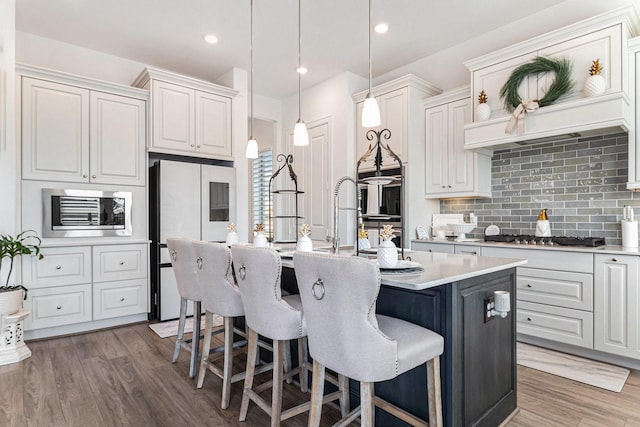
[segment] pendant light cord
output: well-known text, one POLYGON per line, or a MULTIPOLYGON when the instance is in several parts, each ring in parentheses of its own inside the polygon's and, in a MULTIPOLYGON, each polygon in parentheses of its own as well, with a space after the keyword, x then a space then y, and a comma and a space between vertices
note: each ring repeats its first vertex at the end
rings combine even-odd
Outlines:
POLYGON ((253 138, 253 0, 251 0, 250 3, 251 10, 250 13, 250 138, 253 138))
POLYGON ((371 93, 372 89, 372 56, 371 37, 371 33, 372 11, 372 0, 369 0, 369 10, 368 25, 368 29, 369 63, 369 93, 371 93))
POLYGON ((301 36, 301 0, 298 0, 298 58, 298 83, 299 95, 298 99, 299 103, 299 115, 298 119, 301 120, 301 75, 302 75, 301 70, 301 43, 302 45, 301 36))

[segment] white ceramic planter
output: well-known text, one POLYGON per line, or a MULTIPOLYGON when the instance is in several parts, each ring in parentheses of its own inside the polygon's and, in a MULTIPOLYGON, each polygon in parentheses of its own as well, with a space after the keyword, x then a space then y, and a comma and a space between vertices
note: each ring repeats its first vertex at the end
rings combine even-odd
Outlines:
POLYGON ((23 290, 21 289, 11 291, 7 292, 0 292, 0 317, 7 315, 14 314, 18 312, 22 307, 23 295, 23 290))

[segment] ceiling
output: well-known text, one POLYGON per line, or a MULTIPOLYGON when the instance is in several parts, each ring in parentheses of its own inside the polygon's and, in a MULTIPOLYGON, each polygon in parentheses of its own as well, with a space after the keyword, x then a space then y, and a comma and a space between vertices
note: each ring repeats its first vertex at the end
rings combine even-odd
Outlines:
MULTIPOLYGON (((249 25, 250 0, 16 0, 16 30, 102 52, 204 79, 214 80, 234 66, 249 70, 249 25), (214 46, 204 43, 203 35, 213 33, 220 39, 214 46)), ((412 72, 444 89, 454 86, 466 76, 463 61, 624 4, 638 3, 638 0, 542 0, 519 2, 511 0, 372 0, 373 24, 384 20, 391 28, 386 35, 374 34, 372 41, 374 78, 412 72)), ((364 0, 302 0, 302 62, 310 70, 303 78, 303 87, 309 87, 347 70, 364 77, 368 76, 368 2, 364 0)), ((287 98, 297 92, 297 2, 293 0, 254 0, 254 81, 256 93, 279 99, 287 98)))

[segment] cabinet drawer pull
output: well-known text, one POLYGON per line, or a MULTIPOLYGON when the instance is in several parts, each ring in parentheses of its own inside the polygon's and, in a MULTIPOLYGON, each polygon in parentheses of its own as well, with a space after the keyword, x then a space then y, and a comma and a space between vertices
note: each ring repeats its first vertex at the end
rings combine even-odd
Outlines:
POLYGON ((62 268, 62 266, 61 265, 57 265, 55 268, 57 269, 55 270, 61 270, 62 268))
POLYGON ((59 310, 63 307, 61 305, 57 305, 56 309, 57 308, 59 310))
POLYGON ((618 261, 617 258, 612 258, 613 263, 614 262, 617 262, 618 261))
POLYGON ((125 301, 125 299, 126 298, 122 297, 120 299, 121 302, 125 301))
POLYGON ((433 250, 432 249, 428 249, 428 252, 433 252, 433 250))
POLYGON ((529 316, 527 319, 527 321, 531 321, 532 320, 529 316))
POLYGON ((528 283, 526 286, 529 288, 532 288, 532 285, 528 283))

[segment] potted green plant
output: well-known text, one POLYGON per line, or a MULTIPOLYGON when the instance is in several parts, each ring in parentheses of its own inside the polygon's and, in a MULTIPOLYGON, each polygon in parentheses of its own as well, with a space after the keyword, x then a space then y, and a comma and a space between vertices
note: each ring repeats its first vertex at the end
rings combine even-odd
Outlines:
POLYGON ((43 258, 40 248, 41 240, 34 230, 26 230, 14 236, 8 234, 4 235, 0 235, 0 273, 2 273, 2 269, 5 264, 5 258, 7 258, 9 269, 4 283, 0 283, 0 316, 8 314, 13 314, 20 310, 22 302, 27 296, 27 290, 23 285, 9 284, 13 270, 15 258, 24 255, 34 255, 41 259, 43 258))

